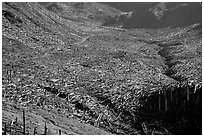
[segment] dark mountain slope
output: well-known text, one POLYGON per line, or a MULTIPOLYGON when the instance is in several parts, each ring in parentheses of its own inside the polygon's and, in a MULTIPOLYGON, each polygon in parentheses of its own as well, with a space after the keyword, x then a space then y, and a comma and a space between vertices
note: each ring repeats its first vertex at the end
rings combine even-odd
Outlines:
POLYGON ((126 4, 120 3, 105 3, 121 10, 124 10, 133 11, 131 18, 127 19, 123 24, 123 28, 133 29, 136 28, 158 28, 171 27, 173 28, 186 26, 191 25, 195 23, 201 23, 202 21, 202 5, 199 3, 189 3, 191 2, 184 3, 180 2, 180 3, 173 2, 167 3, 161 2, 163 3, 124 3, 126 4))
POLYGON ((157 5, 159 3, 157 2, 102 2, 102 4, 110 5, 111 6, 115 8, 125 12, 129 12, 134 11, 138 9, 142 9, 147 10, 152 7, 157 5))

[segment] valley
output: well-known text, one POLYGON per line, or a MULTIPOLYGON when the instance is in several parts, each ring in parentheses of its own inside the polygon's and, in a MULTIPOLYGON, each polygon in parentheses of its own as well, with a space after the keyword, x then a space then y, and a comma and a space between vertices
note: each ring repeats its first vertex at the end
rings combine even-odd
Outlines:
POLYGON ((21 135, 21 134, 32 135, 41 135, 46 134, 57 135, 61 134, 94 135, 106 135, 110 134, 123 135, 148 135, 152 134, 156 135, 181 134, 202 134, 202 29, 202 25, 197 23, 183 27, 172 28, 148 29, 128 29, 111 26, 104 26, 104 21, 110 18, 121 14, 121 11, 109 6, 98 3, 66 3, 48 2, 44 3, 10 2, 4 2, 2 5, 2 134, 21 135), (23 132, 23 111, 25 112, 26 132, 23 132))

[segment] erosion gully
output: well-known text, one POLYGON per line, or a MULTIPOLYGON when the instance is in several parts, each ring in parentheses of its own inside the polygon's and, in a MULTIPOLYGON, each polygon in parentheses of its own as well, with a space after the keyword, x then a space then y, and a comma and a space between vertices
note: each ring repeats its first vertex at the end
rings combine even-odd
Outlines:
MULTIPOLYGON (((169 100, 164 99, 163 98, 163 103, 161 98, 161 103, 164 105, 160 107, 162 108, 166 107, 165 106, 165 100, 168 102, 168 110, 164 110, 158 117, 155 118, 158 120, 162 120, 164 124, 171 134, 177 134, 189 135, 202 134, 202 87, 196 88, 195 89, 195 85, 191 86, 190 87, 187 83, 185 86, 179 86, 168 93, 168 90, 166 97, 163 95, 160 96, 169 100), (188 93, 189 91, 189 95, 187 95, 188 93), (171 100, 170 98, 169 96, 171 96, 171 100), (190 96, 187 98, 185 97, 190 96)), ((166 64, 168 67, 165 74, 169 77, 173 78, 177 81, 182 82, 181 79, 173 77, 172 74, 175 73, 171 68, 175 65, 171 63, 171 62, 173 58, 172 57, 170 53, 169 55, 169 49, 182 44, 182 43, 158 43, 156 44, 162 48, 158 51, 158 54, 166 59, 166 64)), ((158 94, 154 94, 156 95, 152 97, 151 98, 149 103, 151 103, 158 99, 158 94)))

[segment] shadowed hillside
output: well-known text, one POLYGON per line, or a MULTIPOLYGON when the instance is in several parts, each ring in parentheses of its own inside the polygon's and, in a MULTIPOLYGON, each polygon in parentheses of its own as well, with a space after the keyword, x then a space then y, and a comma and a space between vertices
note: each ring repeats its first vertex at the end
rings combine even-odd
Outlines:
MULTIPOLYGON (((123 22, 123 28, 129 29, 140 28, 161 28, 170 27, 174 28, 178 27, 182 27, 194 24, 195 23, 201 23, 202 21, 202 6, 200 3, 192 2, 193 3, 188 2, 184 3, 185 2, 165 2, 158 3, 154 2, 150 3, 151 2, 143 2, 133 3, 129 2, 131 3, 104 3, 106 4, 121 10, 124 11, 131 11, 133 12, 132 17, 123 22)), ((107 24, 111 26, 112 23, 107 24)), ((103 25, 107 25, 106 23, 103 25)))

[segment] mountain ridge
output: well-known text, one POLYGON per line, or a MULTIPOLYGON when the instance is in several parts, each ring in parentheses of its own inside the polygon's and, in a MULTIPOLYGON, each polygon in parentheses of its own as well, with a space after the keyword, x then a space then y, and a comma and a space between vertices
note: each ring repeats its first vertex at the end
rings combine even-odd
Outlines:
MULTIPOLYGON (((197 23, 201 23, 202 21, 202 5, 199 4, 201 3, 185 2, 187 3, 181 2, 176 2, 170 3, 166 2, 154 3, 142 3, 142 2, 137 4, 131 3, 126 4, 128 8, 129 7, 130 7, 128 11, 132 11, 133 13, 131 17, 132 18, 125 19, 127 20, 123 22, 123 28, 129 29, 140 28, 161 28, 170 27, 174 28, 178 27, 182 27, 190 25, 197 23), (176 22, 174 21, 177 20, 176 22)), ((126 10, 126 8, 123 8, 123 3, 116 4, 112 3, 105 3, 117 8, 121 10, 126 10)))

